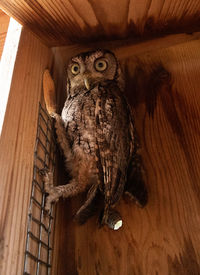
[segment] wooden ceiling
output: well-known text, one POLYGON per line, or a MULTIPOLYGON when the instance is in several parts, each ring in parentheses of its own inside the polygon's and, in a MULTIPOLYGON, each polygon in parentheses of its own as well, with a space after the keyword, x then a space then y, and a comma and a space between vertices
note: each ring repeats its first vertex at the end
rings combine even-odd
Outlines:
POLYGON ((29 28, 41 38, 44 42, 50 46, 60 46, 78 43, 84 43, 108 40, 131 39, 146 39, 173 33, 180 33, 184 32, 189 33, 200 30, 200 0, 104 0, 8 0, 0 0, 0 7, 7 13, 15 18, 21 23, 29 28))

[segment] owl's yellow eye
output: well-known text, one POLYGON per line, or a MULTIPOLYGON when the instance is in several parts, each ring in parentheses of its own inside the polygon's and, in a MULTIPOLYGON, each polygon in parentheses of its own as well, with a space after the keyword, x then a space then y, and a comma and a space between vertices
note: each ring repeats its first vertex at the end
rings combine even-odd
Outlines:
POLYGON ((108 66, 106 61, 102 59, 99 59, 95 61, 95 69, 100 72, 105 71, 107 69, 107 65, 108 66))
POLYGON ((77 75, 80 71, 80 67, 78 63, 76 63, 72 65, 71 70, 72 74, 77 75))

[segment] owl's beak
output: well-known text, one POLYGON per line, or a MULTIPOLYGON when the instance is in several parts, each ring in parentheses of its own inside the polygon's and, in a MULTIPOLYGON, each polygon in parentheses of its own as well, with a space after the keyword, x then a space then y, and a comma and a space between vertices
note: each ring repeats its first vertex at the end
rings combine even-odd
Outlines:
POLYGON ((87 78, 84 78, 84 83, 87 90, 91 89, 90 88, 90 84, 87 78))

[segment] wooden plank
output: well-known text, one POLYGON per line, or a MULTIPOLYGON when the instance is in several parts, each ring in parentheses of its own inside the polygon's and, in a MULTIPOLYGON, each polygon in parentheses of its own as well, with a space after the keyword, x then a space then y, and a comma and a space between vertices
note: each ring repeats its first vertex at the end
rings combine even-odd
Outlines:
MULTIPOLYGON (((83 275, 87 274, 140 275, 150 275, 154 274, 171 275, 179 274, 183 275, 194 274, 200 274, 200 215, 199 211, 200 203, 199 199, 200 191, 200 173, 199 169, 200 151, 199 147, 200 143, 200 96, 199 92, 200 78, 200 39, 166 48, 157 49, 145 52, 145 45, 139 56, 135 50, 130 48, 128 54, 124 53, 127 48, 117 48, 116 53, 122 64, 127 77, 127 96, 133 109, 137 129, 142 145, 142 155, 146 173, 146 180, 149 193, 149 203, 143 210, 139 208, 132 202, 122 199, 117 208, 122 215, 124 222, 122 229, 114 232, 106 228, 97 229, 97 217, 92 218, 84 226, 78 226, 71 221, 72 217, 80 202, 80 198, 71 201, 61 202, 57 211, 60 221, 55 234, 55 257, 53 275, 76 274, 83 275)), ((61 168, 59 173, 63 173, 61 168)))
POLYGON ((124 39, 146 39, 176 33, 190 33, 200 31, 200 22, 199 18, 200 10, 200 2, 195 0, 140 0, 128 0, 108 1, 104 0, 98 1, 89 0, 67 1, 58 0, 53 2, 50 0, 29 1, 25 0, 20 1, 16 0, 0 0, 0 7, 41 38, 44 42, 50 46, 62 46, 71 45, 77 43, 87 44, 89 42, 106 41, 124 39))
POLYGON ((0 9, 0 59, 1 61, 1 57, 4 45, 7 32, 10 19, 8 15, 7 15, 2 11, 0 9))
MULTIPOLYGON (((152 52, 173 46, 191 41, 200 39, 200 32, 196 32, 192 34, 180 34, 168 35, 164 37, 145 41, 141 42, 137 41, 138 42, 134 44, 132 40, 125 40, 105 42, 89 43, 86 45, 75 44, 71 46, 61 47, 56 47, 52 49, 56 58, 55 59, 54 69, 55 79, 59 79, 62 79, 62 75, 65 75, 63 70, 66 65, 69 58, 83 51, 87 51, 92 50, 96 48, 105 48, 116 52, 117 55, 119 51, 121 59, 127 58, 133 54, 137 55, 141 55, 147 52, 152 52)), ((58 82, 57 85, 61 85, 62 81, 59 80, 59 84, 58 82)))
POLYGON ((0 200, 0 215, 1 219, 0 234, 0 274, 11 275, 22 274, 24 263, 24 257, 27 227, 28 210, 29 204, 32 181, 33 163, 34 150, 38 111, 38 103, 40 99, 42 90, 42 75, 45 68, 51 66, 52 58, 52 52, 30 33, 25 29, 23 29, 20 42, 14 70, 11 88, 3 127, 0 142, 0 181, 1 185, 0 200))

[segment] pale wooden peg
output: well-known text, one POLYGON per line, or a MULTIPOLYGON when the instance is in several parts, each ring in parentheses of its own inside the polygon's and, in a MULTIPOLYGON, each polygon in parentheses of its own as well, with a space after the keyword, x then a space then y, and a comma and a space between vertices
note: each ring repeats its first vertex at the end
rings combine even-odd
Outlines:
POLYGON ((47 68, 44 72, 43 77, 43 84, 44 98, 46 106, 46 108, 50 116, 54 116, 54 115, 56 112, 57 107, 56 104, 56 98, 55 85, 53 80, 48 69, 47 68))

